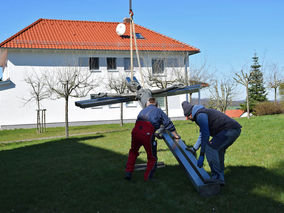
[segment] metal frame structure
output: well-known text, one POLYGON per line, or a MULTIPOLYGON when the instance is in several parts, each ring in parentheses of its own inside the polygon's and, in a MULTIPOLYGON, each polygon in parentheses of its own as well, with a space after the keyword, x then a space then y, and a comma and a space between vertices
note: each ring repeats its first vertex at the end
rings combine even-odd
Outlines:
POLYGON ((149 90, 151 89, 143 89, 137 80, 134 75, 132 82, 129 77, 126 78, 128 89, 134 93, 118 94, 106 93, 90 94, 91 98, 87 100, 77 101, 76 100, 75 105, 81 108, 86 108, 105 105, 120 103, 132 101, 138 101, 143 108, 145 108, 147 102, 150 97, 158 97, 173 96, 183 94, 199 92, 203 85, 199 84, 190 86, 178 85, 174 85, 165 89, 149 90))

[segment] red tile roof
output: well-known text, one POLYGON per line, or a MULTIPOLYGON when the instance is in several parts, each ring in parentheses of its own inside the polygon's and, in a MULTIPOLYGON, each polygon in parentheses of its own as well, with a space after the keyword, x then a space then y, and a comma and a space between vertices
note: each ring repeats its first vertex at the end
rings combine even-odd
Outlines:
MULTIPOLYGON (((63 49, 113 50, 130 50, 129 31, 129 24, 126 23, 126 31, 124 35, 120 36, 116 34, 116 26, 120 23, 116 22, 105 22, 83 21, 60 20, 46 19, 39 19, 13 36, 4 41, 0 44, 0 48, 18 48, 63 49)), ((199 49, 148 29, 138 25, 135 25, 135 32, 140 34, 146 39, 137 39, 138 48, 139 50, 160 51, 184 51, 194 53, 198 53, 199 49)))
POLYGON ((226 110, 225 114, 232 118, 240 117, 244 112, 243 110, 238 109, 236 110, 226 110))

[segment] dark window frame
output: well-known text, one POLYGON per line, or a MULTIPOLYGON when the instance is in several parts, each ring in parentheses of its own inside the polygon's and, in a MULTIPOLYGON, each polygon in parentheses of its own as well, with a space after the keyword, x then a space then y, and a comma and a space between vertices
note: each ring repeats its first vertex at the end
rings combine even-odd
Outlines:
POLYGON ((90 57, 89 60, 89 70, 92 70, 90 71, 95 70, 99 70, 100 69, 99 60, 100 62, 99 57, 90 57))
POLYGON ((152 74, 155 75, 163 75, 165 72, 165 59, 161 58, 153 58, 152 61, 152 74))
POLYGON ((116 70, 117 68, 117 58, 113 57, 108 57, 107 60, 107 70, 116 70))
POLYGON ((141 33, 135 33, 137 39, 145 39, 142 35, 141 33))

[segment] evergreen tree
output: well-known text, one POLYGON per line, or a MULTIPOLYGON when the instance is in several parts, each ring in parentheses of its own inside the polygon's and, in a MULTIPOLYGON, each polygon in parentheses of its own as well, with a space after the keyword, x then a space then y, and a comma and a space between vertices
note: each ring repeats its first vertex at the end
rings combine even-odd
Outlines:
POLYGON ((249 77, 249 101, 251 110, 254 111, 254 108, 257 103, 267 101, 267 94, 264 85, 263 78, 263 74, 261 71, 261 65, 259 65, 258 58, 256 54, 252 57, 253 61, 253 64, 251 65, 251 69, 249 77))

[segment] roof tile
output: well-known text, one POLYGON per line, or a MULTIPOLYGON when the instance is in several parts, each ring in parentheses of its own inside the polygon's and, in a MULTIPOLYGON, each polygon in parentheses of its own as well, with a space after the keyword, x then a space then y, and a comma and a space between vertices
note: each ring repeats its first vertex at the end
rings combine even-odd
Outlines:
MULTIPOLYGON (((40 19, 17 33, 0 44, 0 48, 18 48, 63 49, 83 49, 96 50, 100 49, 107 50, 130 50, 129 31, 129 24, 126 24, 126 31, 124 35, 120 36, 116 34, 116 26, 120 23, 116 22, 105 22, 83 21, 62 20, 46 19, 40 19)), ((140 34, 146 39, 137 39, 138 50, 159 51, 183 51, 195 53, 199 53, 199 49, 166 36, 135 24, 135 32, 140 34)))
POLYGON ((226 110, 225 114, 232 118, 240 117, 244 112, 245 111, 238 109, 234 109, 236 110, 226 110))

